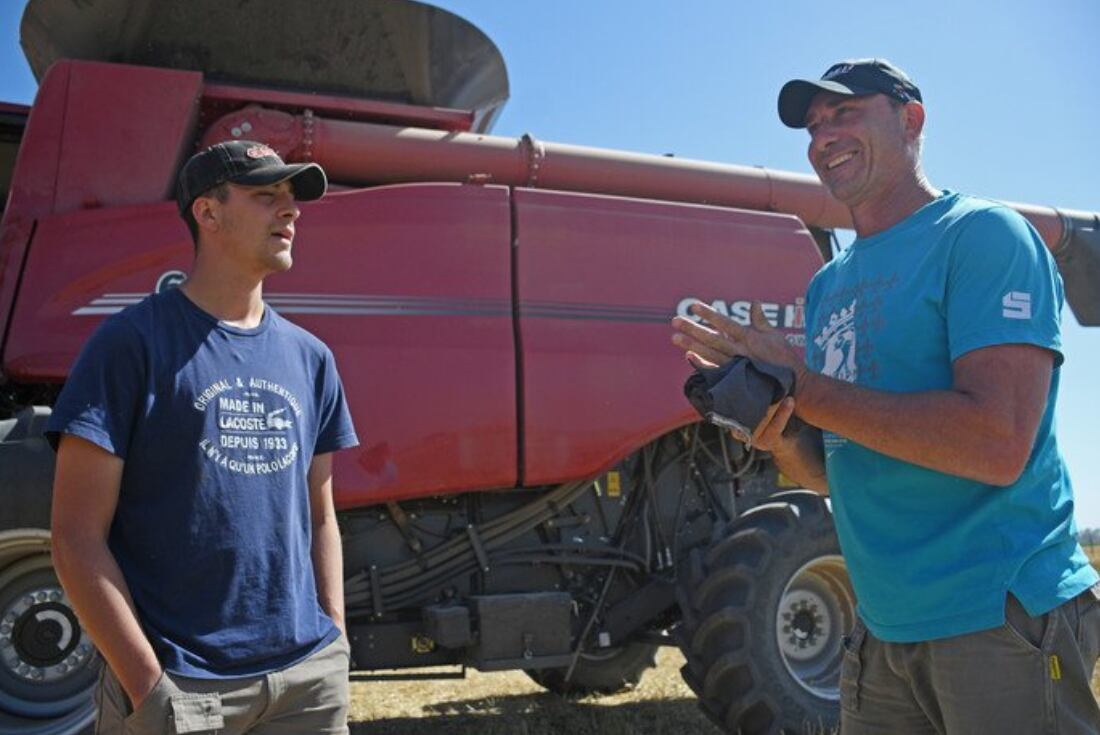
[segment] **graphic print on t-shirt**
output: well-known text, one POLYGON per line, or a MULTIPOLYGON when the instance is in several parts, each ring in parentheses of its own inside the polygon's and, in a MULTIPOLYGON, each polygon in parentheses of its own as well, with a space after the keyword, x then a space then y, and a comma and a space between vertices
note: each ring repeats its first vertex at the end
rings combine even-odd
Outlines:
POLYGON ((824 375, 848 382, 856 382, 858 371, 856 359, 856 342, 855 319, 856 301, 854 298, 849 305, 831 313, 819 335, 814 338, 815 343, 823 353, 823 365, 821 371, 824 375))
POLYGON ((215 420, 205 422, 208 432, 198 443, 199 449, 208 460, 233 473, 245 475, 268 475, 284 471, 294 463, 300 451, 296 433, 292 431, 302 414, 302 407, 297 397, 281 385, 264 379, 235 377, 218 380, 200 392, 192 405, 199 412, 213 413, 215 420))

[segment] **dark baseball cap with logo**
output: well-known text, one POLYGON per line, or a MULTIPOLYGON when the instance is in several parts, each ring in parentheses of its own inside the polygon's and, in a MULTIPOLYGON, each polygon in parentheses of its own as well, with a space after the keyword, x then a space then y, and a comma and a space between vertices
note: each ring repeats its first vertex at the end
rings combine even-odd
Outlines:
POLYGON ((922 101, 921 92, 908 76, 896 66, 883 59, 856 59, 839 62, 833 65, 823 74, 820 80, 791 80, 782 87, 778 101, 779 116, 784 124, 793 128, 805 128, 805 117, 814 97, 822 91, 851 96, 862 96, 881 93, 902 102, 922 101))
POLYGON ((286 164, 272 148, 260 142, 241 140, 233 140, 213 145, 193 155, 182 168, 177 179, 176 198, 181 215, 187 211, 196 198, 225 182, 248 186, 263 186, 289 181, 294 191, 295 200, 308 201, 322 198, 327 188, 327 180, 323 169, 316 163, 286 164))

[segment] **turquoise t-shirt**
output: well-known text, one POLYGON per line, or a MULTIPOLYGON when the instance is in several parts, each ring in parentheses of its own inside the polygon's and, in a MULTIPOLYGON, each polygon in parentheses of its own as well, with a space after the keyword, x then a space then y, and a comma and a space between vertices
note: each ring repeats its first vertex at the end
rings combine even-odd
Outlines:
POLYGON ((1012 592, 1033 616, 1048 611, 1094 584, 1099 578, 1076 541, 1071 483, 1056 443, 1053 414, 1062 360, 1059 323, 1063 298, 1061 278, 1040 237, 1022 217, 1004 205, 946 192, 889 230, 857 240, 815 276, 807 292, 806 360, 812 370, 877 390, 906 393, 952 388, 952 361, 975 349, 1006 343, 1034 344, 1055 352, 1055 365, 1047 402, 1027 468, 1012 487, 998 487, 941 473, 882 455, 841 436, 824 431, 826 467, 838 535, 859 603, 859 614, 874 635, 885 641, 908 642, 943 638, 1002 625, 1006 593, 1012 592))

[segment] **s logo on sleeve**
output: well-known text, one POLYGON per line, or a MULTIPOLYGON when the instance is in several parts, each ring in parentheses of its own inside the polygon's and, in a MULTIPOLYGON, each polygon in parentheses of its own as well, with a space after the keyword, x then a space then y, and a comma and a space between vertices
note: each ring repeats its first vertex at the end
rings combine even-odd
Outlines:
POLYGON ((1002 317, 1010 319, 1027 320, 1031 318, 1031 297, 1028 292, 1010 291, 1003 296, 1002 303, 1003 308, 1002 317))

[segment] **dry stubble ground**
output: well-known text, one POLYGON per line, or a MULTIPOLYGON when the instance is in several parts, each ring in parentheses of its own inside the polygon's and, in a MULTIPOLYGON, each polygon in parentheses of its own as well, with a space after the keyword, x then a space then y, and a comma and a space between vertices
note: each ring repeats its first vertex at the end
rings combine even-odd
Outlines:
MULTIPOLYGON (((676 649, 662 649, 657 658, 657 667, 646 674, 637 689, 619 695, 568 700, 546 692, 520 672, 492 673, 469 672, 465 680, 393 682, 352 681, 351 732, 355 735, 449 735, 472 733, 483 735, 715 735, 719 732, 698 710, 694 696, 678 674, 684 660, 676 649)), ((1100 568, 1100 547, 1089 550, 1094 563, 1100 568)), ((1093 690, 1100 700, 1100 675, 1093 679, 1093 690)))
POLYGON ((468 671, 466 680, 397 682, 353 681, 351 717, 353 735, 451 735, 461 733, 491 735, 714 735, 717 731, 698 710, 694 696, 679 676, 682 657, 675 649, 662 649, 657 658, 658 667, 649 671, 635 690, 614 696, 565 699, 542 689, 521 672, 487 673, 468 671))

